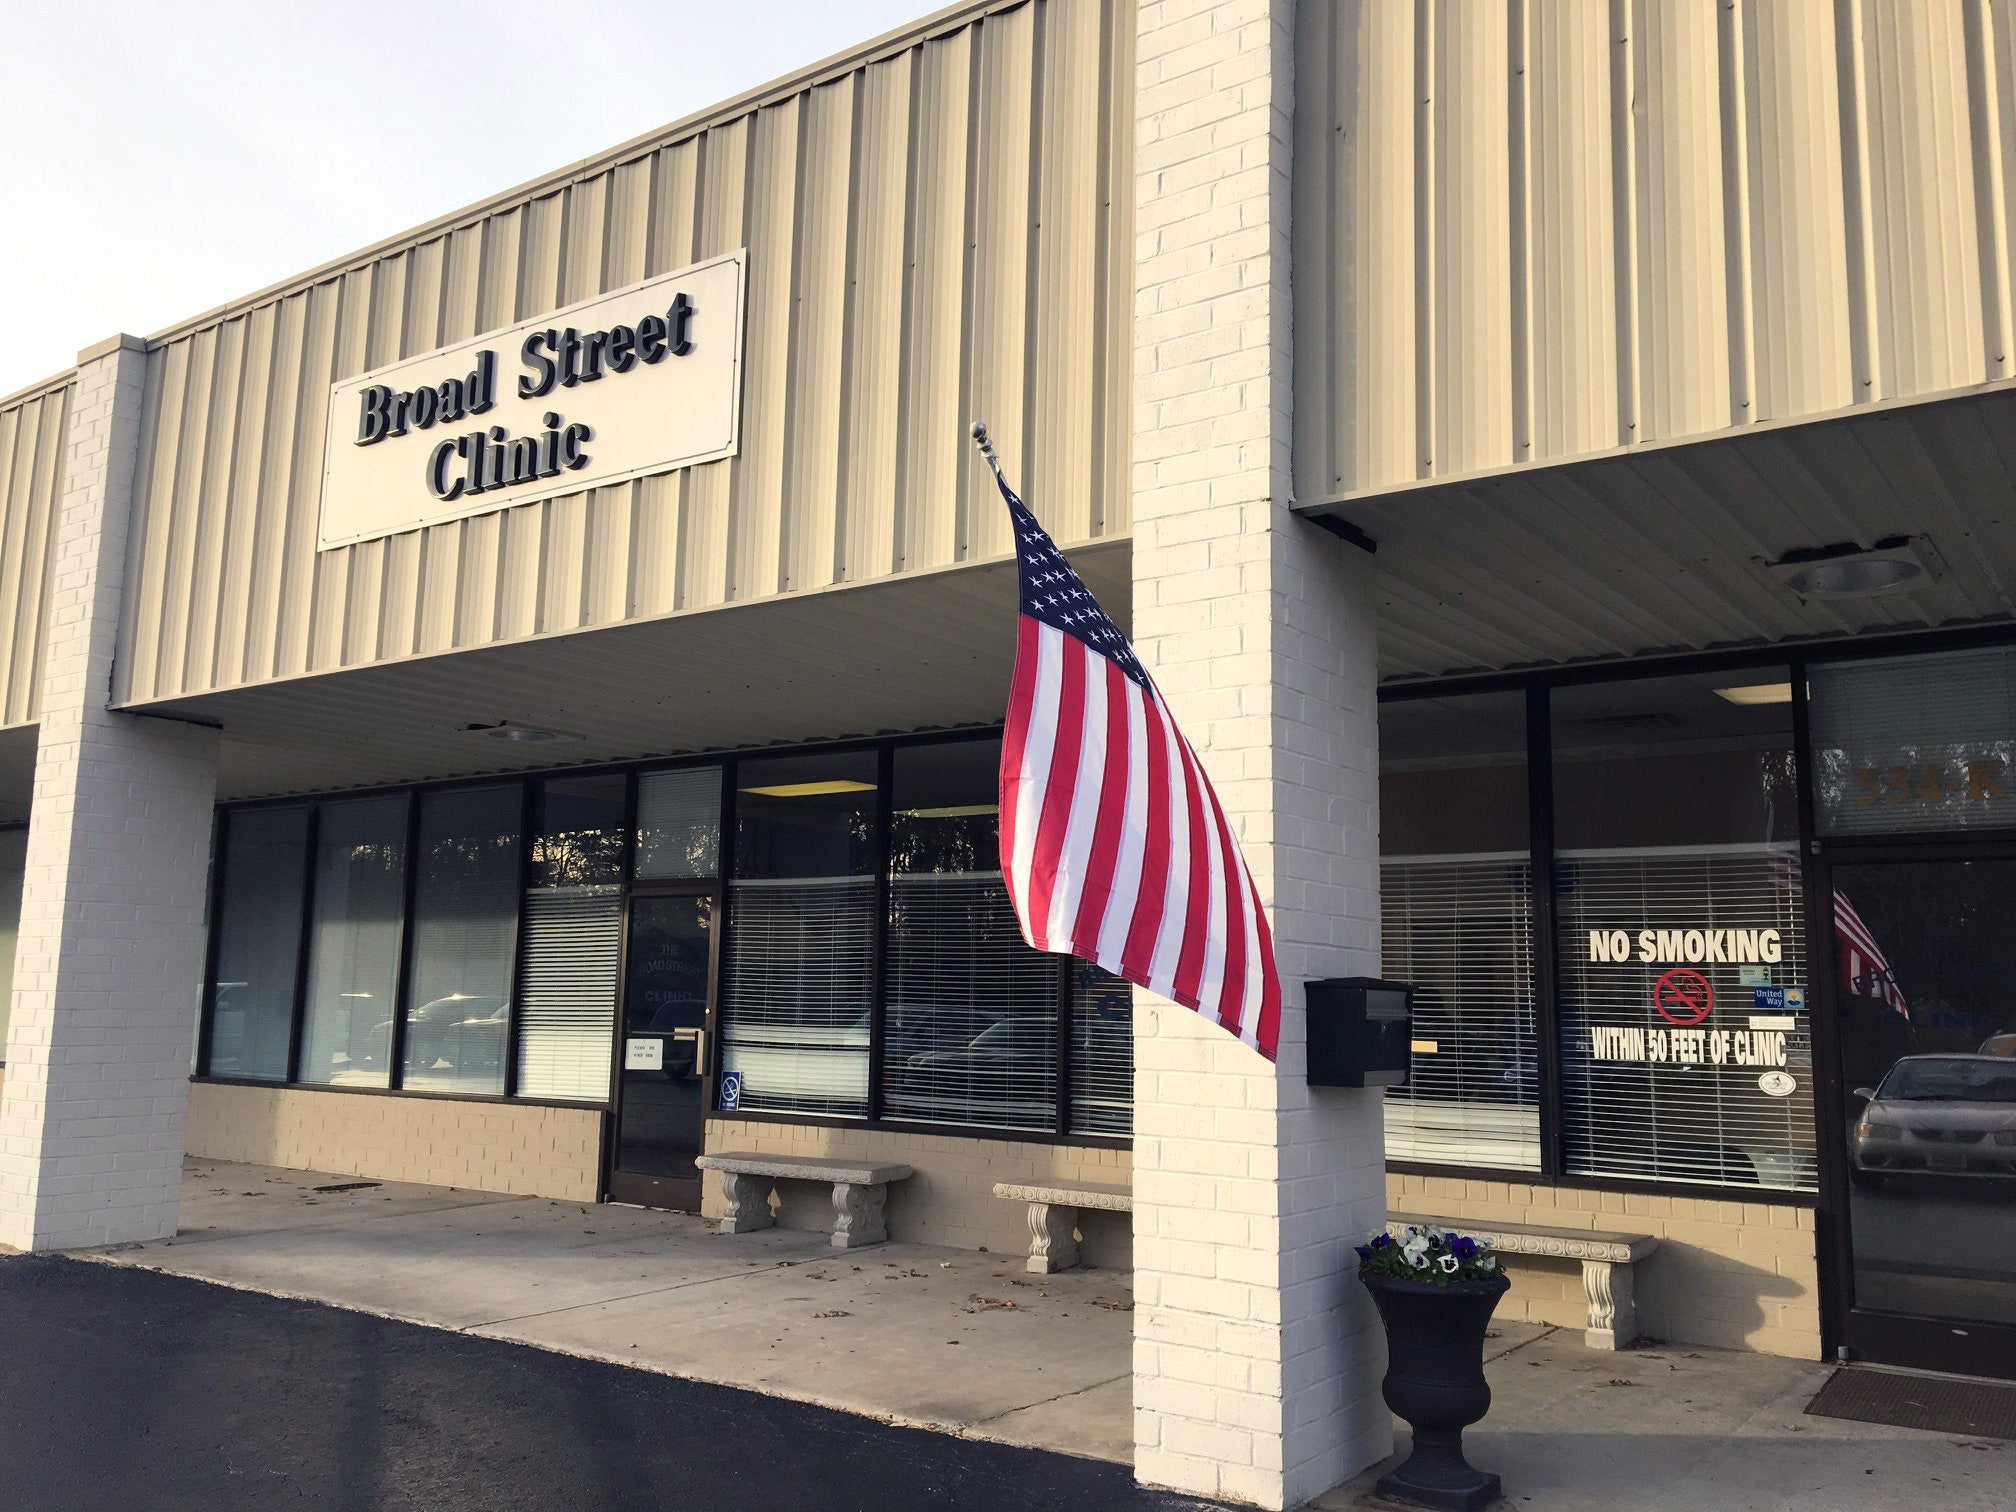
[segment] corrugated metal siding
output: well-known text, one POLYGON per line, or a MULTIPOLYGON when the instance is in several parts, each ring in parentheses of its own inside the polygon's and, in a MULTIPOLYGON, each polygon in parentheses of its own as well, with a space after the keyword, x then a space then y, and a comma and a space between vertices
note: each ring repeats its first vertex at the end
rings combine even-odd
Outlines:
POLYGON ((1343 0, 1299 8, 1296 180, 1297 497, 1305 505, 1383 490, 1966 387, 2012 377, 2009 163, 2016 157, 2016 0, 1343 0))
POLYGON ((148 421, 116 700, 131 703, 762 598, 998 556, 1009 550, 1005 518, 965 435, 966 423, 982 416, 1060 541, 1125 535, 1131 290, 1132 7, 1123 0, 1028 0, 932 29, 860 66, 780 89, 639 147, 634 156, 272 295, 160 342, 149 358, 148 421), (745 245, 751 270, 739 458, 317 554, 313 544, 329 383, 745 245))
POLYGON ((73 385, 65 383, 10 400, 0 411, 0 729, 32 724, 39 718, 40 689, 46 643, 48 596, 55 524, 63 482, 63 457, 73 385))

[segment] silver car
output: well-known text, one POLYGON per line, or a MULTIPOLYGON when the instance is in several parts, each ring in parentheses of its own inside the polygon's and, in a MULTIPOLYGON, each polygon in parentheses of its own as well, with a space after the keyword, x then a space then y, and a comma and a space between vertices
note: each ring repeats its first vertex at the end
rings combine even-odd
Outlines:
POLYGON ((1900 1174, 2016 1178, 2016 1061, 1998 1056, 1974 1054, 1930 1054, 1905 1057, 1892 1065, 1877 1088, 1858 1088, 1855 1095, 1868 1101, 1854 1128, 1852 1178, 1859 1187, 1879 1186, 1885 1177, 1900 1174))

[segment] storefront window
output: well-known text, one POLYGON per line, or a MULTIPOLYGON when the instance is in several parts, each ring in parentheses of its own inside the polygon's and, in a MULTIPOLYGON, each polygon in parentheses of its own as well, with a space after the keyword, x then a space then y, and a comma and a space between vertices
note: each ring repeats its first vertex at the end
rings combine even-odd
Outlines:
POLYGON ((534 823, 531 886, 525 895, 520 979, 518 1094, 530 1097, 600 1101, 609 1095, 622 917, 622 861, 627 815, 624 777, 612 774, 548 780, 540 784, 534 823))
POLYGON ((887 1117, 941 1123, 1049 1130, 1056 1120, 1060 973, 1058 957, 1038 954, 1023 942, 998 865, 997 741, 900 748, 894 755, 882 1108, 887 1117))
POLYGON ((1565 1162, 1569 1174, 1803 1190, 1815 1186, 1811 1051, 1789 674, 1766 671, 1600 683, 1555 689, 1552 700, 1556 848, 1554 870, 1565 1162))
POLYGON ((1521 1170, 1540 1169, 1538 1050, 1535 1026, 1524 694, 1509 692, 1387 703, 1381 710, 1382 975, 1414 984, 1413 1054, 1408 1086, 1389 1090, 1385 1106, 1387 1154, 1391 1160, 1521 1170))
MULTIPOLYGON (((218 836, 225 874, 215 935, 219 980, 205 985, 211 1073, 318 1085, 597 1102, 611 1098, 626 919, 634 942, 639 898, 702 893, 720 928, 718 966, 691 993, 695 1032, 675 1037, 697 1109, 701 1078, 732 1072, 738 1111, 1124 1137, 1132 1111, 1131 988, 1098 968, 1027 948, 1001 885, 996 810, 997 739, 950 739, 626 774, 607 771, 225 811, 218 836), (723 808, 734 826, 724 850, 723 808)), ((0 830, 0 906, 5 903, 5 833, 0 830)))
POLYGON ((302 1082, 383 1088, 390 1085, 390 1057, 404 907, 407 798, 399 796, 327 804, 318 816, 308 982, 299 1077, 302 1082))
POLYGON ((1847 836, 1917 832, 2016 829, 2016 649, 2001 647, 1936 655, 1814 665, 1809 677, 1817 829, 1824 835, 1847 836))
POLYGON ((736 769, 736 839, 722 1008, 723 1069, 740 1074, 741 1106, 747 1110, 860 1117, 868 1112, 868 1063, 875 960, 877 872, 876 829, 878 756, 872 752, 743 761, 736 769))
POLYGON ((699 767, 647 773, 638 780, 637 849, 635 871, 638 880, 684 880, 718 876, 722 772, 719 767, 699 767))
POLYGON ((413 908, 412 963, 408 992, 402 1086, 408 1090, 500 1094, 504 1091, 504 1066, 521 877, 522 789, 513 786, 447 790, 421 796, 413 908))
POLYGON ((1132 987, 1120 978, 1088 962, 1074 959, 1067 964, 1070 975, 1069 1020, 1069 1129, 1075 1133, 1125 1137, 1131 1133, 1133 1081, 1132 1026, 1132 987))
POLYGON ((307 820, 306 809, 286 808, 239 812, 229 817, 223 849, 224 868, 210 1000, 209 1072, 217 1076, 280 1081, 287 1079, 300 944, 307 820))

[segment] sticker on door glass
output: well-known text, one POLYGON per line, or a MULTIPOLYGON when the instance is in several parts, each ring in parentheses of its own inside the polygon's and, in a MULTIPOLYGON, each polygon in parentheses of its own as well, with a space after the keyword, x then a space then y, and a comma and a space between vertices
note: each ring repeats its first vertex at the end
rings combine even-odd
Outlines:
POLYGON ((734 1112, 739 1111, 742 1089, 741 1072, 729 1071, 723 1073, 720 1079, 718 1102, 720 1112, 734 1112))
POLYGON ((645 1071, 662 1069, 664 1062, 664 1040, 654 1037, 626 1038, 624 1068, 629 1071, 645 1071))
POLYGON ((1771 1070, 1763 1073, 1758 1077, 1757 1086, 1765 1095, 1775 1098, 1789 1097, 1796 1089, 1798 1081, 1789 1073, 1782 1070, 1771 1070))

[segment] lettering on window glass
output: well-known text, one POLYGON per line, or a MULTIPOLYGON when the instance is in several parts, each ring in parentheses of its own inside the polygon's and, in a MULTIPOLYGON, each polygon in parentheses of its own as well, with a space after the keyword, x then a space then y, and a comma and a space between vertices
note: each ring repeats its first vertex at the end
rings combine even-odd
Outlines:
POLYGON ((2007 761, 1991 757, 1965 758, 1921 765, 1869 765, 1855 771, 1855 807, 1860 808, 1986 802, 2010 798, 2016 777, 2006 775, 2007 761))

